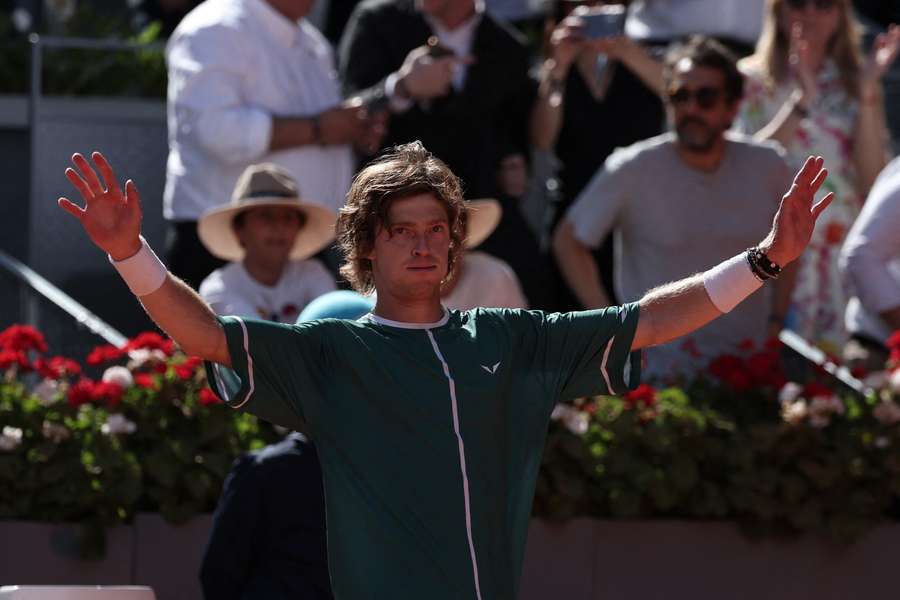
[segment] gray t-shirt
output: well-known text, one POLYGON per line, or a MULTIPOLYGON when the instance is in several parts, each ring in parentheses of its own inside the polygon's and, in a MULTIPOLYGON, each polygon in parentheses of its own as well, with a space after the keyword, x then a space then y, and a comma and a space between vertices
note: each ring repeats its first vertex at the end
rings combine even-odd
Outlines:
MULTIPOLYGON (((742 136, 728 133, 725 157, 714 174, 689 168, 676 153, 674 134, 669 133, 614 151, 566 214, 578 241, 595 248, 609 231, 614 229, 615 291, 623 301, 637 300, 651 288, 698 273, 760 242, 771 226, 774 213, 791 180, 782 149, 775 144, 757 144, 742 136)), ((703 368, 710 358, 734 351, 736 345, 747 338, 761 343, 766 333, 770 302, 769 293, 756 293, 732 311, 686 337, 646 351, 648 378, 694 373, 703 368)))

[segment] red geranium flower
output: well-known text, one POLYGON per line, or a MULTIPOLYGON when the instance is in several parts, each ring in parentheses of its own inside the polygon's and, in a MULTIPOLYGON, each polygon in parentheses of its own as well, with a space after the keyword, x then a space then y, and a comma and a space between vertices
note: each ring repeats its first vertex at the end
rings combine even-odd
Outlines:
POLYGON ((750 352, 755 350, 756 345, 753 340, 748 338, 741 341, 737 346, 740 351, 746 352, 750 352))
POLYGON ((198 396, 199 403, 203 406, 208 406, 223 403, 223 402, 212 390, 207 387, 203 387, 199 392, 199 398, 198 396))
POLYGON ((166 342, 171 342, 171 340, 167 340, 159 334, 155 332, 143 332, 130 340, 126 345, 126 350, 147 349, 151 350, 156 349, 166 352, 167 349, 171 349, 171 345, 166 342))
POLYGON ((725 375, 724 380, 736 391, 746 391, 752 388, 753 384, 750 376, 746 371, 735 370, 725 375))
POLYGON ((25 352, 32 350, 43 353, 48 349, 43 335, 33 327, 26 325, 13 325, 0 333, 0 349, 25 352))
POLYGON ((629 392, 625 395, 624 399, 627 407, 631 409, 640 404, 646 407, 651 407, 655 405, 657 401, 656 394, 656 390, 651 386, 647 384, 641 384, 636 389, 629 392))
POLYGON ((134 375, 134 383, 139 387, 145 388, 147 389, 158 390, 159 386, 155 378, 151 374, 145 373, 138 373, 134 375))
POLYGON ((96 366, 119 359, 126 351, 111 345, 102 345, 94 348, 88 355, 86 359, 86 363, 92 366, 96 366))
POLYGON ((84 404, 90 403, 94 398, 94 382, 87 378, 82 378, 68 389, 67 400, 69 405, 76 408, 84 404))
POLYGON ((780 383, 784 378, 781 369, 779 357, 776 353, 769 351, 763 351, 751 355, 747 360, 747 369, 754 383, 758 385, 770 385, 780 387, 780 383))
POLYGON ((92 392, 92 400, 96 402, 104 402, 108 407, 113 408, 117 407, 121 402, 122 397, 124 393, 124 388, 119 384, 111 382, 98 382, 94 384, 92 392))
POLYGON ((900 350, 900 330, 899 330, 890 335, 886 342, 887 348, 894 350, 900 350))
POLYGON ((48 360, 38 359, 35 363, 35 368, 44 378, 57 379, 66 376, 77 376, 81 374, 81 367, 77 362, 68 358, 61 356, 55 356, 48 360))
POLYGON ((165 362, 157 362, 152 367, 154 372, 161 375, 166 373, 168 366, 165 362))
POLYGON ((0 350, 0 370, 5 370, 15 365, 22 371, 26 372, 31 370, 31 365, 25 352, 20 350, 0 350))
POLYGON ((720 379, 725 379, 728 375, 734 371, 744 369, 744 363, 739 357, 732 355, 722 355, 712 361, 708 368, 710 373, 720 379))

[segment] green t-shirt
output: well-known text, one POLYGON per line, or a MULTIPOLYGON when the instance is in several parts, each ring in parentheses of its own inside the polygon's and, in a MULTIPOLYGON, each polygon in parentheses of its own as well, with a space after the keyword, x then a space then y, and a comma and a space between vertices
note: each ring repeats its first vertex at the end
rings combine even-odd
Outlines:
POLYGON ((560 314, 504 309, 449 310, 437 324, 401 324, 369 315, 357 321, 323 320, 294 326, 222 316, 233 369, 207 363, 211 384, 229 404, 280 425, 307 430, 316 444, 322 468, 326 495, 329 562, 336 599, 516 599, 534 490, 551 413, 556 401, 597 394, 619 394, 638 385, 641 358, 630 350, 640 313, 637 303, 603 310, 560 314))

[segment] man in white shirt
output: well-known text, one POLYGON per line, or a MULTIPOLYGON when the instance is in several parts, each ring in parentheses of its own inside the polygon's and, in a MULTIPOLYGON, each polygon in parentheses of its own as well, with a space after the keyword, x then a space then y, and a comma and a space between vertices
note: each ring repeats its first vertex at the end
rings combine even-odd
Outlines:
POLYGON ((855 295, 848 304, 844 322, 852 338, 843 352, 846 360, 875 369, 883 369, 887 354, 886 341, 893 331, 900 331, 900 158, 895 158, 881 173, 873 186, 861 212, 847 236, 842 249, 840 267, 848 284, 853 288, 855 295))
POLYGON ((169 152, 163 214, 173 225, 168 246, 169 265, 194 287, 218 264, 208 255, 196 237, 196 222, 202 213, 229 196, 241 172, 251 163, 272 162, 285 168, 295 180, 304 182, 304 193, 334 209, 342 205, 354 171, 353 145, 368 149, 376 147, 383 131, 383 117, 369 114, 357 101, 343 101, 330 45, 305 18, 313 0, 206 0, 185 17, 170 39, 167 47, 169 152))
POLYGON ((199 238, 212 255, 231 262, 210 274, 200 285, 200 294, 217 314, 245 316, 292 324, 306 305, 321 295, 336 289, 335 282, 322 263, 310 257, 332 241, 336 214, 329 208, 301 198, 296 183, 286 171, 272 163, 249 166, 238 181, 230 204, 207 211, 198 223, 199 238))

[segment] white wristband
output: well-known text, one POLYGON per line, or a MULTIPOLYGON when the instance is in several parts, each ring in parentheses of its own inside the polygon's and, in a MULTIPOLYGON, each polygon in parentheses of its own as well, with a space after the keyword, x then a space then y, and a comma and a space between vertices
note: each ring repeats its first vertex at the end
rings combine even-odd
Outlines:
POLYGON ((742 253, 730 259, 705 272, 703 276, 703 283, 710 299, 720 312, 727 313, 762 286, 762 282, 756 277, 751 269, 745 253, 742 253))
POLYGON ((165 282, 168 272, 164 265, 149 246, 141 235, 141 248, 135 255, 120 261, 116 261, 109 255, 110 261, 135 296, 145 296, 159 289, 165 282))

